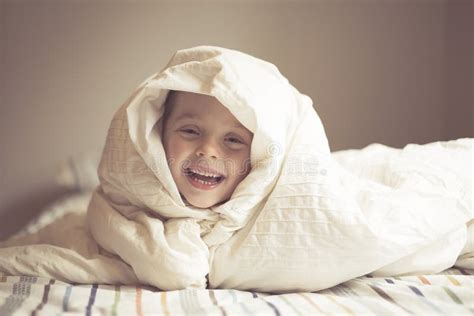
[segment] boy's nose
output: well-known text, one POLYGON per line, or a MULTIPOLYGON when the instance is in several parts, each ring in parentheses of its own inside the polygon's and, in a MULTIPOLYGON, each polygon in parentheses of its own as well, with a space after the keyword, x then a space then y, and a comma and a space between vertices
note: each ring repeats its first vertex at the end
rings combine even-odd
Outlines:
POLYGON ((196 154, 200 157, 207 157, 215 159, 219 156, 219 152, 217 144, 211 141, 207 141, 200 144, 200 145, 196 150, 196 154))

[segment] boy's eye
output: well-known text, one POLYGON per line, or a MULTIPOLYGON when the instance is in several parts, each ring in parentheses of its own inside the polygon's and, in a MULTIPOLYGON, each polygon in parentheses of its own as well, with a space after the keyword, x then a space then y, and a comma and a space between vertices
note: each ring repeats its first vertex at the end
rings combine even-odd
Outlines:
POLYGON ((185 128, 181 129, 181 132, 189 134, 197 134, 199 133, 195 130, 190 128, 185 128))
POLYGON ((180 132, 182 132, 186 134, 193 135, 199 135, 199 132, 196 130, 188 128, 183 128, 185 129, 180 129, 180 132))
POLYGON ((235 137, 228 137, 227 140, 228 141, 232 143, 240 144, 244 144, 245 143, 241 140, 235 137))

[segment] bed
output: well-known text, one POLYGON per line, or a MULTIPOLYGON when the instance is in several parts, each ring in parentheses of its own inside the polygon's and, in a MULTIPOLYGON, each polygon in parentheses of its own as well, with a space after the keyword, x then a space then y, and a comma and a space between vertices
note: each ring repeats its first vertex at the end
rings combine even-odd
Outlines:
MULTIPOLYGON (((394 277, 375 277, 368 275, 354 279, 331 288, 317 292, 305 292, 277 294, 227 289, 220 289, 164 291, 148 286, 125 286, 101 284, 72 284, 53 279, 40 277, 0 275, 0 315, 158 315, 313 315, 317 314, 332 315, 402 315, 406 314, 427 315, 435 314, 452 315, 474 315, 474 270, 457 268, 451 268, 438 274, 409 275, 394 277)), ((33 221, 17 234, 32 233, 66 214, 85 211, 89 202, 91 189, 98 183, 94 171, 99 155, 94 153, 67 161, 62 167, 58 175, 58 182, 65 186, 78 189, 78 193, 71 194, 60 199, 51 204, 33 221)))
POLYGON ((429 315, 433 314, 454 315, 474 315, 473 291, 474 287, 473 271, 450 269, 438 275, 423 275, 392 278, 381 278, 361 277, 317 293, 292 293, 276 295, 234 290, 188 290, 161 292, 153 288, 103 285, 96 284, 80 285, 69 284, 52 279, 34 277, 10 276, 0 277, 0 315, 59 315, 63 314, 106 315, 275 315, 312 315, 316 314, 359 315, 402 315, 406 314, 429 315))

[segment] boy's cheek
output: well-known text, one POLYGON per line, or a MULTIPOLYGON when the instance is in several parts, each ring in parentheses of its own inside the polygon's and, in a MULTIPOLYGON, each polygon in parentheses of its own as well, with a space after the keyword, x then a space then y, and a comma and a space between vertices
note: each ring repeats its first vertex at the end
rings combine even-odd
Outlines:
POLYGON ((179 154, 179 153, 183 151, 182 145, 180 141, 178 139, 174 138, 168 138, 164 143, 164 148, 165 152, 168 157, 172 157, 176 158, 179 154))

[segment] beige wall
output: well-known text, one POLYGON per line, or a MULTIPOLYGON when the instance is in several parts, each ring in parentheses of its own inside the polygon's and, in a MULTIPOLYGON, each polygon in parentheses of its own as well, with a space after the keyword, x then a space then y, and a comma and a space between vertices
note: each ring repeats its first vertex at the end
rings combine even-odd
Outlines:
POLYGON ((54 175, 58 164, 72 155, 102 146, 111 115, 140 81, 152 73, 161 69, 175 50, 201 44, 217 45, 241 50, 275 63, 298 89, 312 97, 325 126, 332 149, 359 148, 374 142, 400 147, 408 143, 419 143, 473 136, 472 125, 473 85, 472 74, 473 2, 425 0, 335 1, 126 1, 45 1, 0 1, 0 65, 1 77, 0 156, 0 238, 7 235, 23 223, 48 202, 63 192, 54 182, 54 175))
POLYGON ((474 102, 474 1, 453 1, 446 8, 446 29, 445 33, 446 59, 445 65, 446 69, 445 85, 446 89, 447 101, 445 105, 445 115, 446 119, 445 138, 452 139, 464 135, 474 136, 474 118, 473 114, 474 102))

